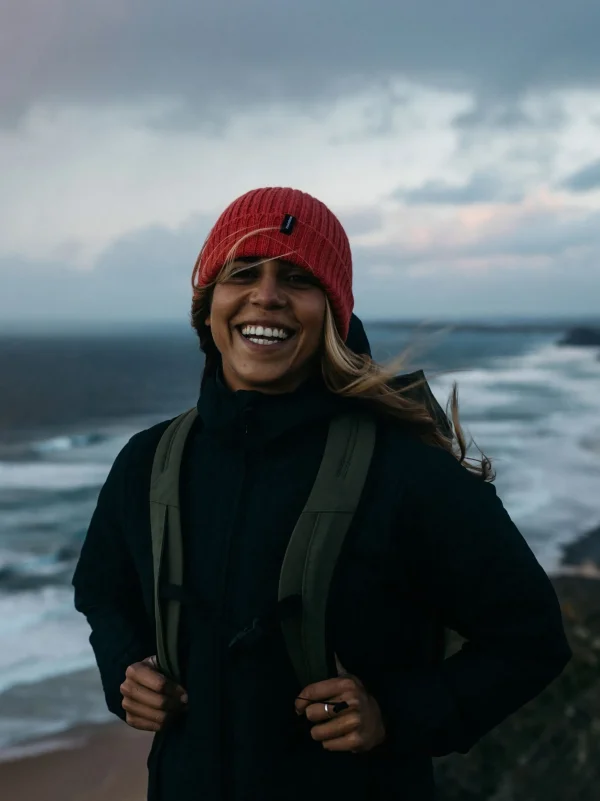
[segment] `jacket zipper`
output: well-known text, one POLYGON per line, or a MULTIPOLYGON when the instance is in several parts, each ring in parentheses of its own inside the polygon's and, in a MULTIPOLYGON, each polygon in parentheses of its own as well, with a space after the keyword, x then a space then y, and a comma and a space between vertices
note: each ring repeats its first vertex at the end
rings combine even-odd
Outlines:
MULTIPOLYGON (((246 442, 249 432, 253 408, 249 407, 243 410, 243 438, 241 458, 242 464, 242 470, 236 502, 237 506, 227 539, 223 561, 221 589, 219 603, 220 615, 225 618, 224 612, 229 586, 229 566, 232 543, 240 520, 242 502, 247 473, 247 463, 246 442)), ((235 770, 225 771, 223 755, 226 750, 227 741, 226 737, 227 729, 225 717, 222 713, 225 707, 224 691, 222 678, 223 672, 224 651, 221 633, 218 629, 218 659, 217 672, 218 692, 220 714, 217 723, 220 734, 220 751, 219 768, 221 791, 223 801, 232 801, 230 789, 227 780, 228 775, 235 775, 235 770)))

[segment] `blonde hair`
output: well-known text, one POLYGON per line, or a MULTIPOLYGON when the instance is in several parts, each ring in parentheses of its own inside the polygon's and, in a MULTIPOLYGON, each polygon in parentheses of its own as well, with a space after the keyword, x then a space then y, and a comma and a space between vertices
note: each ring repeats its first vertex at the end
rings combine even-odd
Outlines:
MULTIPOLYGON (((468 443, 460 421, 457 383, 453 384, 446 411, 449 426, 445 430, 424 402, 415 399, 414 391, 426 386, 426 379, 416 381, 408 386, 397 386, 397 377, 406 363, 409 350, 405 351, 388 365, 382 365, 367 355, 356 354, 346 346, 339 333, 329 301, 326 296, 326 305, 321 356, 321 370, 324 383, 329 391, 339 396, 359 400, 378 414, 384 414, 401 422, 425 443, 452 453, 464 467, 486 481, 493 481, 494 475, 491 462, 475 444, 481 458, 467 457, 467 452, 473 441, 468 443)), ((224 265, 214 281, 207 285, 198 284, 204 248, 200 252, 192 276, 193 298, 190 322, 198 335, 201 347, 206 356, 205 372, 213 368, 219 356, 209 328, 206 324, 215 285, 229 279, 236 271, 234 264, 239 246, 250 237, 275 230, 267 227, 244 234, 232 247, 227 255, 224 265)), ((294 255, 291 251, 278 257, 284 259, 294 255)))

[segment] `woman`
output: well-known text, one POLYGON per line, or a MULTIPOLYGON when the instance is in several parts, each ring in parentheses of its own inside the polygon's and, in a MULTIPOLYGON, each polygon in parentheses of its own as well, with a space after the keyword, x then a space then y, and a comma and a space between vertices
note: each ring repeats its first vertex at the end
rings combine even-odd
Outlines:
POLYGON ((468 750, 487 732, 536 695, 563 670, 570 657, 557 600, 549 580, 506 513, 490 482, 490 464, 468 462, 454 404, 455 435, 450 440, 425 407, 390 385, 391 374, 345 345, 353 308, 351 255, 347 237, 338 219, 318 200, 292 189, 260 189, 240 197, 220 217, 206 241, 195 268, 192 319, 206 357, 197 418, 183 457, 180 493, 187 598, 179 638, 182 685, 169 681, 157 670, 148 495, 153 456, 167 422, 135 435, 117 458, 99 498, 74 578, 76 608, 87 616, 109 709, 135 728, 157 732, 149 761, 149 798, 158 801, 318 801, 322 799, 431 801, 434 797, 431 757, 468 750), (298 686, 280 630, 270 631, 251 646, 231 653, 230 637, 276 603, 280 570, 288 541, 315 479, 332 416, 360 408, 377 420, 377 441, 366 484, 335 572, 328 604, 328 634, 339 674, 307 687, 298 686), (468 643, 445 661, 440 643, 444 626, 459 632, 468 643), (337 714, 331 703, 345 701, 337 714))

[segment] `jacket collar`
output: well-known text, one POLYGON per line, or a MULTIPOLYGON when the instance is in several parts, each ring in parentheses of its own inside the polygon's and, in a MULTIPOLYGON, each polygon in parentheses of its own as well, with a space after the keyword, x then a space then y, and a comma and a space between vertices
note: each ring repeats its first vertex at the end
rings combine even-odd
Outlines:
POLYGON ((197 407, 204 428, 216 436, 229 442, 251 445, 264 443, 293 430, 298 430, 311 423, 327 420, 348 408, 351 402, 328 391, 321 378, 314 378, 307 381, 295 392, 277 395, 270 395, 255 391, 231 391, 225 384, 219 369, 213 375, 207 376, 203 384, 197 407))

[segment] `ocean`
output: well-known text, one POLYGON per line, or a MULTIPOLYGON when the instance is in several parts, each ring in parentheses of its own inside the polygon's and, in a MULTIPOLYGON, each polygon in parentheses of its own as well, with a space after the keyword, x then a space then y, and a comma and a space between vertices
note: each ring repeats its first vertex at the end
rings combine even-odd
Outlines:
MULTIPOLYGON (((58 335, 0 336, 0 758, 13 753, 17 744, 79 724, 108 720, 84 618, 74 611, 70 583, 77 556, 101 486, 118 451, 134 433, 195 405, 203 364, 192 332, 166 327, 161 330, 58 335)), ((458 381, 463 422, 471 435, 496 466, 498 491, 508 510, 545 568, 551 571, 558 563, 561 546, 600 522, 600 354, 596 348, 559 347, 560 325, 457 327, 453 330, 416 332, 397 324, 366 325, 376 358, 390 360, 412 342, 418 346, 407 369, 425 366, 433 391, 444 406, 453 381, 458 381)))

